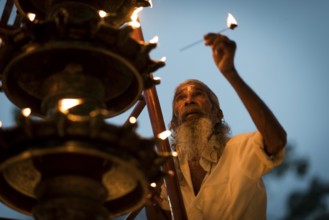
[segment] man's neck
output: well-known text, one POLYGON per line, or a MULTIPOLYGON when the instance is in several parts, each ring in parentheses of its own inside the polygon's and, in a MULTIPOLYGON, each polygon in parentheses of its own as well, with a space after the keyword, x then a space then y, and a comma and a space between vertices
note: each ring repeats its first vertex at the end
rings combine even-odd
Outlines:
POLYGON ((189 166, 191 179, 193 187, 193 188, 195 195, 197 195, 201 187, 203 181, 206 174, 206 172, 201 166, 199 162, 199 159, 196 160, 192 159, 193 160, 189 160, 189 166))

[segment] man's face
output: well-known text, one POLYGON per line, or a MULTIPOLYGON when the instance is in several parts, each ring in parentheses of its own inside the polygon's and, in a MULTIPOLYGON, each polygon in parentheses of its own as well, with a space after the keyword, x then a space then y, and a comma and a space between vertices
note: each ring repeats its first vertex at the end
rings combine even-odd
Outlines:
POLYGON ((183 123, 188 121, 192 121, 202 117, 206 117, 211 119, 211 115, 212 105, 208 96, 206 92, 202 86, 195 84, 183 84, 177 88, 176 93, 174 99, 174 113, 178 119, 178 123, 179 125, 183 123))

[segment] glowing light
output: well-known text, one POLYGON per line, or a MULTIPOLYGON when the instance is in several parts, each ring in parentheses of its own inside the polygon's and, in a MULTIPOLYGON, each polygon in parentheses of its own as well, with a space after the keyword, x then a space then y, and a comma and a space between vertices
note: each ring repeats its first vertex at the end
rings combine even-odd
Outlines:
POLYGON ((138 21, 138 15, 141 10, 142 12, 143 7, 138 7, 140 8, 136 8, 132 14, 131 16, 131 20, 128 24, 134 28, 138 28, 140 27, 140 23, 138 21))
POLYGON ((162 81, 161 80, 161 78, 159 77, 153 77, 154 80, 158 82, 162 81))
POLYGON ((158 134, 158 138, 162 139, 163 140, 164 140, 170 136, 171 135, 171 131, 167 130, 165 131, 164 131, 158 134))
POLYGON ((27 47, 26 47, 25 51, 26 49, 26 52, 30 52, 35 50, 36 48, 36 47, 32 45, 27 47))
POLYGON ((133 116, 129 118, 129 122, 132 124, 135 124, 137 122, 137 118, 133 116))
POLYGON ((0 123, 0 128, 1 128, 3 124, 1 120, 0 123))
POLYGON ((81 99, 61 99, 58 103, 59 110, 64 113, 68 113, 68 110, 76 106, 81 104, 82 102, 83 104, 83 100, 81 99))
POLYGON ((154 182, 153 182, 149 185, 153 188, 154 188, 158 185, 154 182))
POLYGON ((160 61, 165 62, 166 62, 167 58, 166 57, 162 57, 160 60, 160 61))
POLYGON ((149 0, 150 6, 150 8, 153 8, 153 5, 152 0, 149 0))
POLYGON ((238 24, 236 20, 231 13, 228 13, 227 22, 227 28, 231 29, 235 29, 233 28, 237 27, 238 24))
POLYGON ((172 170, 169 170, 167 173, 169 174, 167 175, 174 176, 175 174, 176 173, 172 170))
POLYGON ((27 16, 30 21, 34 21, 36 17, 36 14, 32 13, 27 13, 27 16))
POLYGON ((99 10, 98 13, 101 18, 103 18, 109 15, 108 14, 108 13, 102 10, 99 10))
POLYGON ((159 37, 158 36, 154 36, 150 41, 150 43, 158 43, 159 39, 159 37))
POLYGON ((31 113, 31 109, 29 108, 25 108, 21 110, 22 115, 25 117, 29 117, 31 113))
POLYGON ((178 155, 179 154, 175 151, 173 151, 172 154, 173 157, 177 157, 178 155))

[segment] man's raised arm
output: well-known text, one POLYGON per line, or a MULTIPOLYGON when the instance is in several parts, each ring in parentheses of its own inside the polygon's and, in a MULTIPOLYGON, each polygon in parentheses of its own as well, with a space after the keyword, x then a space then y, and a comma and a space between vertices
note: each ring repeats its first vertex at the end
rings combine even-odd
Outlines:
POLYGON ((265 150, 268 155, 273 155, 278 153, 286 144, 286 133, 282 126, 271 111, 259 97, 244 81, 239 75, 234 65, 234 59, 236 48, 236 44, 224 35, 216 34, 208 34, 204 37, 206 45, 212 47, 212 53, 215 64, 237 93, 245 106, 257 128, 264 138, 265 150))

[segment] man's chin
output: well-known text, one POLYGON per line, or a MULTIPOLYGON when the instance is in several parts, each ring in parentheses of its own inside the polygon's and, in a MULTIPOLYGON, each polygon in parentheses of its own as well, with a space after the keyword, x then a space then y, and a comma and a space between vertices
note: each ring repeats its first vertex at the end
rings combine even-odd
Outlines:
POLYGON ((194 122, 199 120, 204 117, 200 114, 196 113, 191 113, 193 114, 189 114, 185 117, 184 122, 188 123, 190 122, 194 122))

